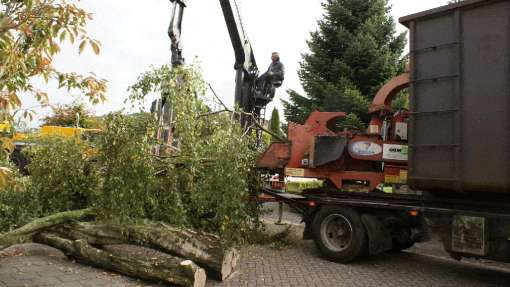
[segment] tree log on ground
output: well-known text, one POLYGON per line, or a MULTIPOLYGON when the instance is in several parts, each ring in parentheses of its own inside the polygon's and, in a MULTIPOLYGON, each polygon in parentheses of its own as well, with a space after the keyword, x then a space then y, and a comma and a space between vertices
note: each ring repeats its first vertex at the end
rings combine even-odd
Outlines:
POLYGON ((224 248, 221 243, 220 239, 216 236, 209 234, 199 233, 189 229, 173 227, 163 223, 146 221, 145 222, 123 226, 110 223, 84 222, 76 222, 65 224, 62 228, 55 230, 61 234, 70 237, 75 240, 82 239, 102 245, 112 244, 112 242, 121 242, 135 244, 155 249, 173 255, 189 259, 206 269, 209 275, 220 280, 224 280, 230 276, 235 270, 239 259, 239 254, 237 250, 233 248, 224 248))
POLYGON ((167 256, 163 259, 145 260, 122 255, 118 253, 112 253, 94 247, 86 242, 86 240, 71 240, 63 238, 55 234, 43 232, 35 236, 34 240, 39 243, 45 244, 59 249, 65 252, 69 256, 89 264, 124 274, 129 276, 152 280, 157 280, 180 286, 187 286, 200 287, 205 286, 206 279, 206 275, 204 270, 191 261, 175 257, 167 256))
POLYGON ((94 215, 93 209, 82 209, 84 210, 69 211, 56 214, 42 218, 34 220, 26 225, 19 228, 11 231, 7 233, 0 235, 0 250, 4 249, 8 247, 16 244, 25 243, 31 241, 31 238, 34 233, 71 221, 84 219, 85 218, 94 215))
MULTIPOLYGON (((33 241, 35 234, 37 242, 61 249, 65 252, 84 261, 126 274, 131 275, 124 265, 131 258, 127 256, 122 257, 110 265, 101 257, 92 257, 89 251, 94 250, 105 251, 91 246, 103 246, 123 244, 132 244, 154 249, 167 254, 178 257, 190 260, 205 269, 210 276, 220 280, 224 280, 234 273, 240 256, 236 249, 224 247, 219 237, 209 234, 196 232, 190 229, 174 227, 160 222, 144 221, 137 223, 121 225, 121 224, 98 222, 81 222, 81 220, 93 218, 94 213, 92 209, 85 209, 76 211, 63 212, 35 220, 22 227, 7 233, 0 235, 0 250, 15 244, 33 241), (51 236, 44 232, 51 232, 51 236)), ((142 278, 155 277, 149 272, 145 277, 140 270, 134 276, 142 278)), ((144 260, 132 259, 139 266, 143 266, 144 260)))

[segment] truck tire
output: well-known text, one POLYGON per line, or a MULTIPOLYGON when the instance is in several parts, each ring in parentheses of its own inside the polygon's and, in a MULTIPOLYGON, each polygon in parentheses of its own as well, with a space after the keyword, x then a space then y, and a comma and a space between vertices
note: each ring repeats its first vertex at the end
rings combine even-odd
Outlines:
POLYGON ((367 253, 368 245, 367 233, 359 215, 356 211, 350 208, 328 207, 323 207, 316 215, 313 221, 312 226, 314 241, 317 247, 325 258, 329 260, 341 263, 349 263, 359 258, 367 253))

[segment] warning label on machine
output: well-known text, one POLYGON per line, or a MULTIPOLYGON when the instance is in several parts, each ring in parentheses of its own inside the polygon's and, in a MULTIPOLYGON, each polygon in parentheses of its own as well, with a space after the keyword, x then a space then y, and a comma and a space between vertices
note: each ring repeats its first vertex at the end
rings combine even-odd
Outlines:
POLYGON ((384 144, 383 147, 383 159, 388 160, 408 161, 408 146, 406 145, 385 144, 384 144))
POLYGON ((304 169, 296 168, 286 168, 285 170, 285 174, 286 176, 299 177, 304 177, 305 173, 305 171, 304 169))
POLYGON ((399 173, 393 174, 391 173, 385 174, 385 183, 392 184, 406 184, 407 182, 408 174, 407 170, 401 170, 397 172, 399 173))

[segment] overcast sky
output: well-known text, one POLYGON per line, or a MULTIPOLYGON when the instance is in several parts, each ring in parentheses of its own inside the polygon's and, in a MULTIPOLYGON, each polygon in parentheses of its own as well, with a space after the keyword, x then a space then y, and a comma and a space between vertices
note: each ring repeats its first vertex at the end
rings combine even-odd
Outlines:
MULTIPOLYGON (((80 56, 77 53, 77 47, 63 46, 63 53, 56 58, 56 66, 63 71, 76 71, 80 73, 95 72, 98 76, 109 80, 108 102, 91 108, 99 115, 124 108, 123 102, 127 96, 126 88, 134 83, 139 75, 153 66, 169 63, 171 54, 169 48, 170 42, 167 33, 171 9, 170 0, 82 0, 80 5, 95 15, 89 26, 89 34, 102 42, 102 52, 100 56, 96 56, 89 50, 80 56)), ((287 75, 283 87, 278 90, 275 100, 268 108, 269 114, 275 104, 281 111, 280 99, 287 99, 285 90, 289 88, 302 91, 297 72, 302 54, 308 51, 306 43, 310 32, 316 30, 317 22, 323 13, 320 0, 238 0, 244 24, 255 52, 257 62, 260 70, 265 71, 270 62, 271 51, 279 51, 286 67, 287 75)), ((184 53, 187 62, 192 63, 195 56, 200 63, 205 79, 213 86, 224 102, 230 105, 234 105, 234 55, 219 3, 215 0, 190 0, 186 10, 183 28, 184 53)), ((392 13, 396 19, 403 16, 444 5, 447 0, 390 0, 392 7, 392 13)), ((65 91, 51 88, 47 88, 54 103, 70 103, 77 94, 71 96, 65 91)), ((35 106, 33 99, 25 98, 25 106, 35 106)), ((48 110, 38 110, 38 117, 45 115, 48 110)), ((406 31, 404 27, 397 23, 398 32, 406 31)))

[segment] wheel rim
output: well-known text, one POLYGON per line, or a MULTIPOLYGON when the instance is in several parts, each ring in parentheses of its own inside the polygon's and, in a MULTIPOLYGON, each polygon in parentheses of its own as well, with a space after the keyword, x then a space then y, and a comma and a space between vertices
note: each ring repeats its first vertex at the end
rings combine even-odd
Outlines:
POLYGON ((352 242, 353 233, 353 229, 351 224, 349 220, 344 216, 340 214, 331 214, 326 217, 321 224, 320 230, 321 236, 326 247, 332 251, 336 252, 340 252, 345 250, 349 248, 352 242))

